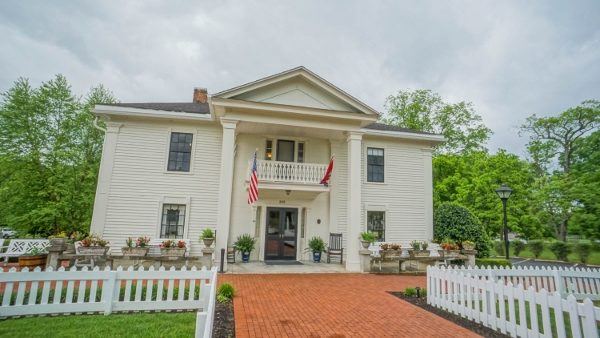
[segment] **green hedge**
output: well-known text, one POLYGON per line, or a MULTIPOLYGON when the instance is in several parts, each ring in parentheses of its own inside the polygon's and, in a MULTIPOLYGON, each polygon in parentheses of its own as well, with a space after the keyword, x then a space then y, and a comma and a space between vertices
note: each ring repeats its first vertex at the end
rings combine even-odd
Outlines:
POLYGON ((512 265, 509 260, 498 258, 479 258, 481 259, 476 259, 476 263, 475 261, 476 266, 481 267, 496 266, 511 267, 512 265))

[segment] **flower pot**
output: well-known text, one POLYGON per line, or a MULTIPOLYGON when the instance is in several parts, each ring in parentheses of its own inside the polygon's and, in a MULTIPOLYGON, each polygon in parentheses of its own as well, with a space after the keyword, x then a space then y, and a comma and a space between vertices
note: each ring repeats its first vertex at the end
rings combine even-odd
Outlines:
POLYGON ((203 241, 204 244, 206 248, 212 247, 210 246, 213 244, 214 240, 214 238, 204 238, 203 241))
POLYGON ((49 238, 50 244, 50 246, 53 247, 59 248, 63 250, 67 249, 66 248, 66 238, 51 238, 50 240, 49 238))
POLYGON ((368 249, 370 246, 371 242, 367 241, 365 241, 361 240, 362 247, 365 249, 368 249))
POLYGON ((149 249, 148 247, 123 247, 122 250, 123 255, 126 256, 142 257, 146 255, 149 249))
POLYGON ((460 254, 460 250, 445 250, 444 256, 447 257, 456 257, 460 254))
POLYGON ((475 244, 471 244, 463 243, 462 246, 464 250, 471 251, 475 249, 475 244))
POLYGON ((18 260, 20 268, 24 268, 26 267, 30 269, 30 270, 35 267, 39 266, 43 268, 46 264, 47 254, 42 254, 44 255, 35 255, 23 256, 19 256, 18 260))
POLYGON ((249 261, 250 256, 250 252, 242 252, 242 262, 244 263, 248 263, 249 261))
POLYGON ((323 253, 319 252, 313 252, 313 260, 315 263, 319 263, 321 259, 321 254, 323 253))
POLYGON ((106 255, 106 254, 109 249, 109 247, 105 246, 106 247, 99 246, 95 246, 83 247, 83 246, 78 248, 78 254, 83 255, 101 256, 106 255))
POLYGON ((160 250, 161 252, 161 256, 168 257, 183 257, 185 253, 186 249, 186 248, 171 247, 169 248, 161 248, 160 250))
POLYGON ((422 257, 429 257, 430 253, 430 251, 428 250, 409 250, 409 254, 411 258, 422 257))

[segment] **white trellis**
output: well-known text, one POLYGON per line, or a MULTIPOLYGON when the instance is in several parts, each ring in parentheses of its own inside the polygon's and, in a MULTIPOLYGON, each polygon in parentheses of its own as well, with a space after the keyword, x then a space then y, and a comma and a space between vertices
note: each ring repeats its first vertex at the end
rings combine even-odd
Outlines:
MULTIPOLYGON (((590 298, 585 298, 582 302, 578 302, 574 295, 570 294, 564 298, 560 292, 549 292, 543 288, 536 290, 537 285, 532 282, 532 278, 537 282, 538 275, 528 276, 517 272, 518 277, 528 277, 528 288, 524 287, 520 280, 516 284, 506 279, 509 269, 469 269, 437 267, 427 267, 427 304, 443 309, 514 337, 566 337, 568 328, 571 337, 598 337, 598 323, 600 319, 600 308, 594 306, 590 298)), ((587 278, 595 281, 599 278, 597 270, 586 276, 581 275, 577 278, 587 278)), ((542 269, 531 269, 536 272, 542 269)), ((572 270, 568 275, 573 275, 572 270)))

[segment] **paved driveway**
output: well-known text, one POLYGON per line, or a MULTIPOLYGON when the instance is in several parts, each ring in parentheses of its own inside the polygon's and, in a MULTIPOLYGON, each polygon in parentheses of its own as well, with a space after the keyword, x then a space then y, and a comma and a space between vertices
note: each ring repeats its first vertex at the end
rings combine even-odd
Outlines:
POLYGON ((425 286, 426 282, 425 277, 357 274, 289 274, 267 275, 240 275, 228 274, 219 276, 220 280, 232 283, 237 293, 234 302, 236 337, 477 337, 472 332, 390 295, 385 291, 399 291, 409 286, 425 286))

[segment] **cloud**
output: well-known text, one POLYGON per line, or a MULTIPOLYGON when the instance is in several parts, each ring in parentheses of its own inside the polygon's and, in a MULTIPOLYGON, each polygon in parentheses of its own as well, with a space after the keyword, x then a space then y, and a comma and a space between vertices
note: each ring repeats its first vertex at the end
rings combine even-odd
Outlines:
POLYGON ((495 133, 489 144, 491 149, 504 148, 524 155, 525 139, 515 137, 515 129, 532 112, 544 115, 559 112, 588 98, 597 98, 600 91, 600 2, 590 1, 525 3, 517 1, 421 1, 405 2, 323 1, 293 2, 271 1, 216 2, 200 1, 88 1, 75 3, 64 1, 5 1, 0 3, 0 36, 4 37, 0 57, 0 90, 5 90, 20 76, 29 77, 35 84, 50 79, 56 72, 66 75, 77 92, 82 94, 94 84, 103 83, 123 101, 188 101, 194 86, 203 86, 215 92, 299 65, 304 65, 379 110, 383 110, 385 98, 400 89, 429 88, 451 101, 470 100, 495 133))

